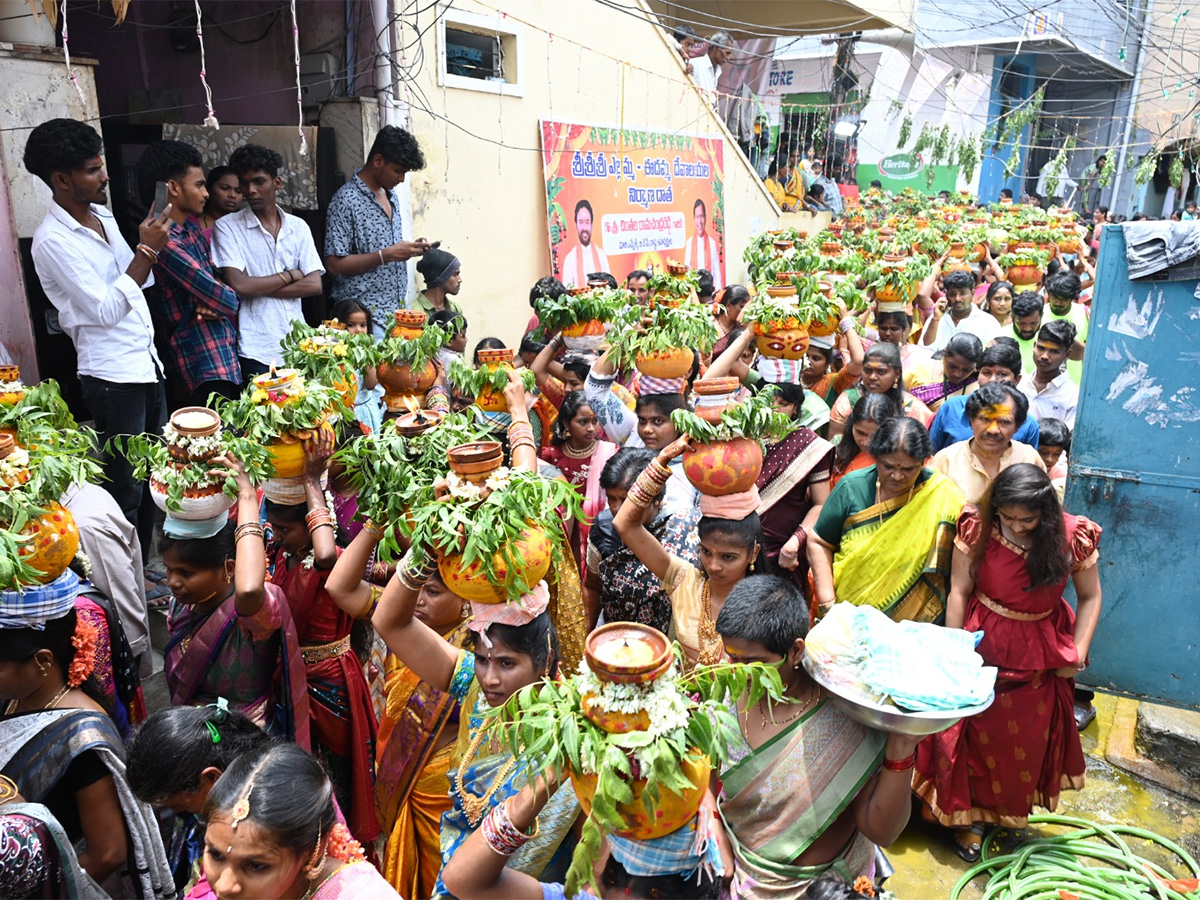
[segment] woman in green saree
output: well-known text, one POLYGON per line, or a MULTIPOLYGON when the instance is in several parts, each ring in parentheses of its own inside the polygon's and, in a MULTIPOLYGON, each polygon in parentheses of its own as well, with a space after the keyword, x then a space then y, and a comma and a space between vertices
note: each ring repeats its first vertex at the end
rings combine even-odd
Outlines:
POLYGON ((956 524, 965 501, 953 481, 924 465, 932 452, 928 433, 921 423, 909 418, 892 418, 881 422, 868 447, 877 464, 845 475, 830 494, 814 527, 807 548, 820 615, 825 614, 838 601, 875 606, 896 620, 937 621, 944 616, 956 524))
POLYGON ((780 900, 806 897, 813 882, 834 877, 850 884, 863 877, 874 880, 876 847, 894 842, 907 823, 911 808, 910 784, 918 737, 877 732, 844 716, 801 665, 808 628, 804 597, 794 585, 776 576, 752 576, 735 585, 715 623, 731 661, 777 666, 785 688, 784 702, 770 705, 766 697, 753 705, 739 700, 740 746, 730 747, 730 762, 721 775, 724 790, 720 810, 736 857, 731 895, 743 900, 780 900))

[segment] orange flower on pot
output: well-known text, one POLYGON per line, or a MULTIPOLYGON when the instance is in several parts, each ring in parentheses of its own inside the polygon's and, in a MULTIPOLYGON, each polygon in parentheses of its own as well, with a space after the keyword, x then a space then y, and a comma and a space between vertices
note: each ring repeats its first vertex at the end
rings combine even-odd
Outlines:
MULTIPOLYGON (((708 757, 691 754, 683 759, 680 770, 693 786, 681 795, 662 788, 656 803, 643 797, 647 782, 644 778, 633 781, 630 785, 633 795, 632 800, 617 807, 627 826, 614 832, 618 835, 633 840, 651 840, 679 830, 696 815, 707 789, 711 768, 708 757)), ((571 772, 570 778, 583 812, 589 815, 598 780, 597 775, 583 775, 571 772)))
POLYGON ((31 567, 43 573, 37 580, 40 584, 47 584, 62 575, 76 555, 80 544, 78 528, 71 512, 56 502, 42 504, 46 511, 42 515, 29 521, 21 532, 24 537, 32 539, 27 543, 23 544, 19 553, 23 561, 31 567))
POLYGON ((762 469, 763 455, 761 444, 756 440, 745 438, 736 438, 732 440, 691 446, 683 453, 683 468, 685 476, 700 493, 710 496, 725 496, 750 490, 754 485, 762 469))

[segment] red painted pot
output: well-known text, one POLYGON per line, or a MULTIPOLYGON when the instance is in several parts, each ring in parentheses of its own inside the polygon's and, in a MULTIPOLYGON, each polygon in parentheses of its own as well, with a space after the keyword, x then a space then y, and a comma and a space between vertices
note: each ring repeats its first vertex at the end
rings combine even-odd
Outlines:
POLYGON ((683 467, 685 476, 700 493, 710 496, 725 496, 751 490, 763 468, 763 451, 758 441, 745 438, 738 438, 733 440, 693 446, 683 452, 683 467))

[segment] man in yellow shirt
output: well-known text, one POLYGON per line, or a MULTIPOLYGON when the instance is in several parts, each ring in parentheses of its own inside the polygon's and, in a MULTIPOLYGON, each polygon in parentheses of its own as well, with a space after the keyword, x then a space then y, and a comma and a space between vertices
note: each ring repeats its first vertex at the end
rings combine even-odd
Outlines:
POLYGON ((763 183, 781 210, 790 211, 795 208, 794 198, 789 198, 784 186, 788 181, 790 171, 787 165, 779 165, 772 162, 768 170, 768 174, 763 183))

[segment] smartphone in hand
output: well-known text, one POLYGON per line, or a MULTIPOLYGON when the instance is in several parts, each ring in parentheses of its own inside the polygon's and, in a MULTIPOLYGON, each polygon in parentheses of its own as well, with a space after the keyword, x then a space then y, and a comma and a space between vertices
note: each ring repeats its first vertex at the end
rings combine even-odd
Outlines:
POLYGON ((166 207, 168 203, 168 192, 167 183, 161 182, 156 182, 153 206, 151 212, 156 215, 160 215, 166 207))

